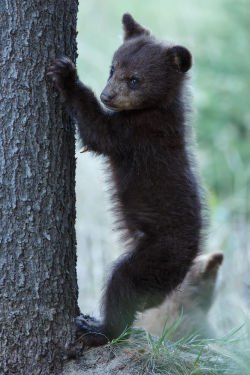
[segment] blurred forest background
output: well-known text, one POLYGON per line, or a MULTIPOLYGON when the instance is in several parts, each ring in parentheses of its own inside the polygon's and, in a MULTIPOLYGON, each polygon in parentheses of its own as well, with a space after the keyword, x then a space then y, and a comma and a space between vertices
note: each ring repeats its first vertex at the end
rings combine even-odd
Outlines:
MULTIPOLYGON (((250 294, 250 125, 250 0, 188 0, 156 0, 98 0, 86 1, 80 0, 80 10, 78 18, 78 50, 79 54, 77 65, 81 80, 93 89, 98 98, 107 80, 113 53, 122 42, 121 16, 125 12, 129 12, 141 23, 150 29, 160 39, 168 40, 189 47, 194 57, 194 66, 192 70, 193 103, 194 109, 193 124, 196 130, 198 147, 198 158, 204 183, 207 189, 210 211, 210 225, 205 252, 223 251, 225 259, 217 298, 211 312, 211 318, 220 332, 224 332, 249 320, 250 294)), ((105 160, 92 156, 89 152, 81 154, 79 145, 77 151, 77 219, 79 298, 80 309, 85 313, 98 313, 102 286, 111 263, 123 250, 117 240, 112 223, 113 219, 107 192, 108 186, 105 182, 105 160)))

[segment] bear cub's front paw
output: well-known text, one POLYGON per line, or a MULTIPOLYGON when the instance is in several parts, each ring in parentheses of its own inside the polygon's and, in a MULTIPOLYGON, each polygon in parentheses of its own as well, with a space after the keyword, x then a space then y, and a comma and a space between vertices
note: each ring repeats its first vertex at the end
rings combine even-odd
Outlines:
POLYGON ((76 70, 75 66, 71 60, 67 57, 62 57, 53 61, 52 65, 49 66, 47 75, 52 79, 56 86, 59 91, 63 94, 66 90, 70 90, 74 85, 78 79, 77 71, 76 70))

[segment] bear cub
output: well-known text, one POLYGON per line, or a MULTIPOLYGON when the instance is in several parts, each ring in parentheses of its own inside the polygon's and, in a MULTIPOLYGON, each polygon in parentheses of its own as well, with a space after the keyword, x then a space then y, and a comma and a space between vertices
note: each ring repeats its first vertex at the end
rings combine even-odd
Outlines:
POLYGON ((107 157, 114 185, 113 196, 121 227, 126 233, 126 243, 127 251, 114 266, 106 287, 102 303, 102 320, 98 321, 86 315, 82 315, 76 319, 84 346, 96 346, 104 344, 109 340, 116 338, 134 323, 137 312, 160 305, 168 294, 182 282, 201 246, 203 222, 202 217, 202 202, 200 190, 189 145, 189 132, 187 122, 188 103, 185 94, 185 86, 192 63, 191 53, 184 47, 159 41, 146 29, 135 21, 130 14, 124 14, 122 21, 124 28, 124 42, 114 55, 107 84, 101 95, 102 106, 91 91, 79 79, 74 65, 68 57, 56 59, 49 68, 49 73, 66 105, 77 120, 80 136, 84 145, 89 150, 107 157))

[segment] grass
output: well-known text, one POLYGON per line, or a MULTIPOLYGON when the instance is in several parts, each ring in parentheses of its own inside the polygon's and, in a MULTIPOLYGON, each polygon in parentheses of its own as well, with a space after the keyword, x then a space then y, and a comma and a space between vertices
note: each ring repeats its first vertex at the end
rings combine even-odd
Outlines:
POLYGON ((242 338, 242 327, 237 328, 227 335, 219 339, 202 339, 195 335, 184 337, 177 341, 171 341, 171 338, 181 321, 181 317, 166 329, 164 329, 161 337, 157 338, 142 330, 130 330, 126 331, 118 338, 110 343, 111 350, 124 350, 132 361, 136 362, 136 366, 138 373, 150 375, 206 375, 210 374, 217 375, 250 375, 250 360, 249 355, 250 347, 246 347, 246 339, 242 338))

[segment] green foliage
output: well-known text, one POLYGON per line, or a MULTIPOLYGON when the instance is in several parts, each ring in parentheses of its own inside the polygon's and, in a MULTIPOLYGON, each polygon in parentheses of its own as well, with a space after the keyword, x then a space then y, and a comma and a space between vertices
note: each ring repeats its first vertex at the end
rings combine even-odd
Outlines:
POLYGON ((157 37, 186 45, 191 49, 194 57, 194 90, 196 113, 196 125, 203 175, 214 202, 215 198, 220 199, 243 192, 245 196, 245 204, 240 207, 232 207, 232 214, 246 214, 249 218, 250 210, 249 196, 250 186, 250 166, 248 162, 250 157, 250 109, 249 104, 250 76, 250 68, 248 52, 250 41, 250 2, 246 0, 229 0, 191 1, 177 0, 167 2, 163 0, 147 0, 143 2, 131 0, 122 1, 108 0, 94 0, 88 3, 80 1, 80 11, 78 27, 80 35, 79 42, 79 57, 78 64, 84 78, 99 92, 103 87, 107 78, 112 54, 121 42, 122 37, 121 22, 121 15, 127 11, 131 12, 138 20, 151 29, 157 37))
POLYGON ((90 2, 80 1, 80 8, 78 25, 79 33, 78 43, 79 51, 78 65, 81 78, 99 94, 104 86, 108 75, 110 62, 114 51, 121 44, 122 36, 121 16, 125 12, 131 12, 138 21, 150 28, 157 37, 187 46, 192 52, 194 57, 193 78, 192 82, 194 97, 194 124, 196 129, 198 145, 198 157, 204 181, 209 194, 212 227, 208 245, 211 251, 221 250, 225 252, 226 265, 229 259, 234 261, 228 264, 228 269, 235 263, 233 256, 242 259, 247 253, 246 263, 250 265, 249 255, 248 229, 250 218, 250 110, 249 102, 250 80, 249 46, 250 42, 250 0, 199 0, 177 0, 173 1, 157 0, 146 0, 142 2, 137 0, 93 0, 90 2))

